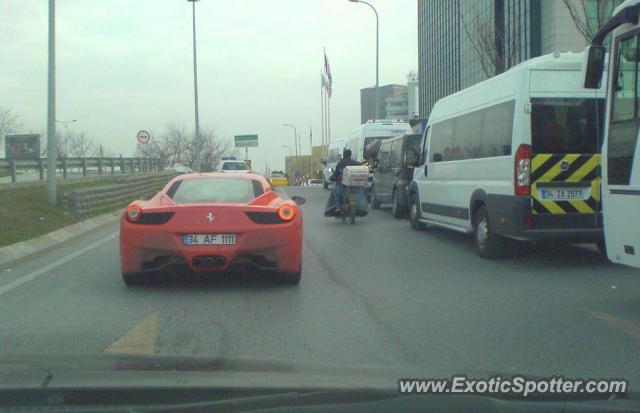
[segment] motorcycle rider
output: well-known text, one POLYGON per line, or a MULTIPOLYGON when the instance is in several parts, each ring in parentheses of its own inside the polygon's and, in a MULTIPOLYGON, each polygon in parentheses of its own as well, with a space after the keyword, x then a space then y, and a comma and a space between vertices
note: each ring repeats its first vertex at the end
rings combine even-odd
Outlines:
POLYGON ((335 213, 341 212, 342 200, 342 195, 346 189, 342 183, 342 175, 343 171, 346 166, 360 166, 361 163, 352 159, 352 151, 349 149, 345 149, 343 152, 343 158, 338 162, 332 175, 330 178, 331 181, 336 183, 335 187, 332 193, 333 203, 335 206, 335 213))

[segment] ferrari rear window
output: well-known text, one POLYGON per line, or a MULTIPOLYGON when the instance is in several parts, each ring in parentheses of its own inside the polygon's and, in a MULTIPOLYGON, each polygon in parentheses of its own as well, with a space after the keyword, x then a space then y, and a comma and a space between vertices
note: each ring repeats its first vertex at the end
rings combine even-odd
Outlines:
POLYGON ((256 198, 254 186, 252 180, 244 179, 214 178, 200 178, 196 179, 186 179, 179 185, 172 198, 177 204, 192 203, 247 203, 256 198))

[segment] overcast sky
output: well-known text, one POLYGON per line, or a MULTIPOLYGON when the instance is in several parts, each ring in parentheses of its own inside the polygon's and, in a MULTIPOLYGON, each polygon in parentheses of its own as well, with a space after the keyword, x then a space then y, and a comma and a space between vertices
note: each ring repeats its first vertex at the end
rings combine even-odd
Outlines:
MULTIPOLYGON (((200 128, 214 128, 220 138, 231 139, 234 134, 259 134, 260 148, 249 150, 249 156, 261 172, 268 163, 271 168, 283 168, 286 151, 281 145, 293 145, 293 131, 282 126, 285 122, 295 124, 302 135, 303 153, 309 153, 309 127, 313 130, 314 145, 321 144, 320 77, 325 46, 329 59, 334 83, 331 105, 333 138, 337 137, 358 126, 360 118, 359 89, 375 84, 375 19, 372 11, 365 5, 342 0, 202 0, 196 4, 197 21, 200 128)), ((57 120, 78 119, 70 128, 85 132, 116 155, 131 156, 135 148, 135 133, 141 128, 160 135, 169 121, 194 129, 191 3, 183 0, 57 0, 57 120)), ((47 50, 47 0, 0 0, 0 106, 14 108, 27 131, 46 132, 47 50)), ((380 13, 380 83, 406 83, 407 72, 418 68, 416 0, 370 0, 380 13)))

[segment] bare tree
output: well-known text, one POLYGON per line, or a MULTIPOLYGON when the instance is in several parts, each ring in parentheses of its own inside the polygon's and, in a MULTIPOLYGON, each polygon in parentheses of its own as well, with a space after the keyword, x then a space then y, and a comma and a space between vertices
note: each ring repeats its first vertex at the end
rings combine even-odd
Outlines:
MULTIPOLYGON (((476 8, 475 12, 468 16, 462 15, 460 20, 466 36, 474 50, 484 74, 488 77, 492 77, 507 70, 518 62, 518 55, 517 51, 520 44, 521 37, 520 26, 519 22, 514 22, 512 32, 504 32, 503 25, 496 25, 494 19, 483 17, 476 8)), ((467 4, 473 4, 470 8, 471 10, 475 5, 467 0, 467 4)), ((464 3, 460 5, 459 11, 464 8, 464 3)))
POLYGON ((93 139, 89 137, 83 132, 76 134, 69 134, 67 141, 67 146, 69 154, 72 157, 83 158, 96 156, 97 152, 96 144, 93 139))
POLYGON ((216 170, 223 155, 231 150, 231 145, 229 141, 224 141, 217 138, 214 131, 210 129, 204 129, 201 133, 201 138, 203 142, 203 146, 201 154, 206 170, 216 170))
MULTIPOLYGON (((171 167, 178 164, 188 166, 192 168, 196 165, 196 142, 194 134, 187 131, 186 127, 182 125, 172 124, 168 124, 166 132, 150 144, 143 146, 143 155, 149 157, 163 160, 166 166, 171 167)), ((212 170, 216 168, 223 154, 228 152, 231 148, 229 142, 218 139, 213 130, 209 129, 204 129, 200 132, 202 144, 200 155, 206 170, 212 170)))
POLYGON ((624 0, 563 0, 564 5, 566 6, 574 23, 576 28, 589 44, 598 30, 611 16, 613 11, 624 0), (591 8, 592 12, 588 12, 591 8))
POLYGON ((65 136, 56 132, 56 153, 57 158, 66 158, 68 154, 65 136))
POLYGON ((0 146, 4 149, 4 141, 5 135, 9 134, 14 133, 21 127, 21 123, 18 115, 14 112, 12 108, 8 108, 0 107, 0 146))

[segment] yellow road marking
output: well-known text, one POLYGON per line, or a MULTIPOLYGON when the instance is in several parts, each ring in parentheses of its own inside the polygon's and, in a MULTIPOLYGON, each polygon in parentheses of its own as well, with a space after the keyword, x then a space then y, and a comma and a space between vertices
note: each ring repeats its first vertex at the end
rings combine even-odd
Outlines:
POLYGON ((609 314, 603 313, 585 308, 583 310, 594 317, 615 327, 621 330, 635 339, 640 340, 640 326, 636 324, 620 318, 613 316, 609 314))
POLYGON ((153 354, 155 351, 155 346, 159 317, 159 313, 155 313, 146 319, 102 351, 109 353, 122 353, 145 354, 153 354))

